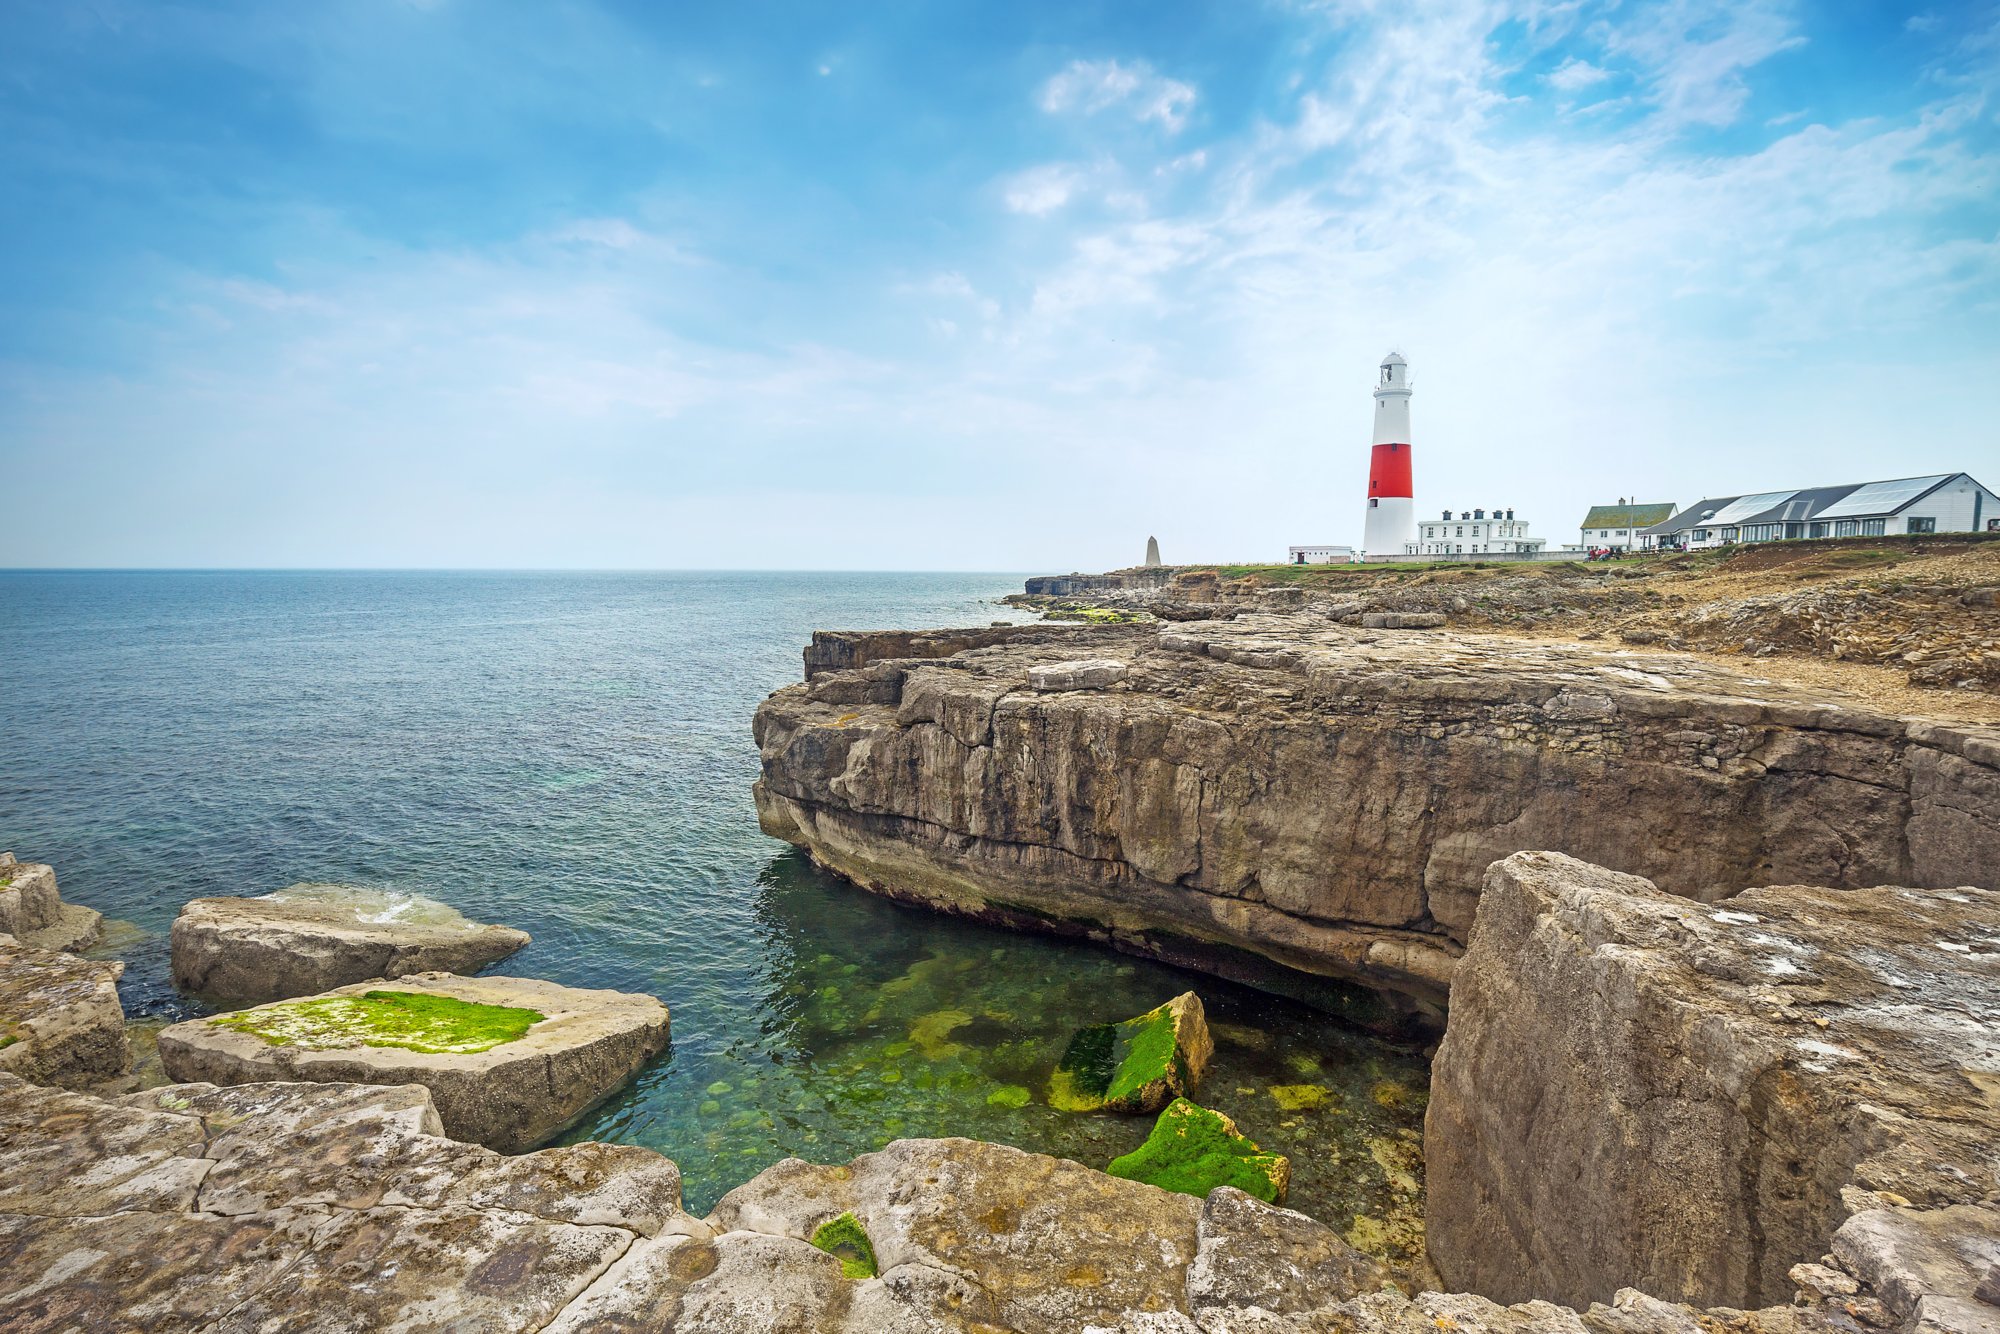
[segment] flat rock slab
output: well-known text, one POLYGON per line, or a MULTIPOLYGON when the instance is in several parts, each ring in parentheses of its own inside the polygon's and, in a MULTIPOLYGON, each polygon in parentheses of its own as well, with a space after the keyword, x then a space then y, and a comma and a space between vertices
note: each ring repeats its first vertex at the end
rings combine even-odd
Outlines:
POLYGON ((1043 692, 1056 692, 1105 688, 1124 679, 1128 672, 1127 663, 1108 659, 1085 659, 1033 667, 1028 671, 1030 689, 1043 692))
POLYGON ((87 960, 67 952, 30 948, 10 936, 0 935, 0 1069, 35 1083, 77 1087, 124 1074, 128 1060, 123 1011, 115 986, 124 964, 87 960))
POLYGON ((171 1079, 231 1085, 273 1080, 422 1085, 431 1092, 445 1135, 516 1153, 544 1143, 628 1080, 669 1043, 668 1007, 650 996, 576 989, 534 979, 426 973, 387 982, 337 988, 321 995, 178 1024, 159 1034, 159 1052, 171 1079), (439 999, 446 1004, 441 1018, 430 1009, 439 999))
POLYGON ((257 1003, 311 995, 372 979, 392 979, 422 972, 474 973, 531 943, 528 934, 511 928, 472 922, 444 904, 416 896, 342 886, 300 885, 267 897, 195 899, 184 907, 171 929, 171 959, 176 987, 220 1002, 257 1003))
POLYGON ((11 852, 0 853, 0 934, 9 935, 24 945, 47 950, 76 951, 87 948, 97 940, 102 928, 102 916, 95 910, 61 901, 54 872, 48 864, 19 862, 11 852))

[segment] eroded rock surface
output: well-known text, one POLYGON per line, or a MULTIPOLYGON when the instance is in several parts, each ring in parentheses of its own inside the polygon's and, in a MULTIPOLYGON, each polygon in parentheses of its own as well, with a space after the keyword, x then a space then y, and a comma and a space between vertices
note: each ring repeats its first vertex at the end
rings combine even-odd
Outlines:
MULTIPOLYGON (((1318 1222, 1225 1188, 1199 1200, 1112 1178, 1069 1162, 968 1140, 901 1141, 840 1167, 785 1161, 728 1195, 705 1221, 682 1212, 675 1165, 646 1149, 586 1144, 509 1157, 444 1137, 426 1090, 334 1084, 177 1085, 113 1100, 40 1087, 0 1074, 0 1325, 23 1334, 86 1329, 185 1331, 561 1331, 565 1334, 991 1334, 1435 1334, 1440 1330, 1549 1334, 1855 1334, 1848 1308, 1882 1310, 1868 1290, 1828 1268, 1833 1298, 1807 1289, 1800 1305, 1749 1312, 1699 1312, 1629 1292, 1580 1312, 1542 1302, 1508 1307, 1470 1295, 1396 1292, 1384 1271, 1318 1222), (811 1236, 844 1215, 866 1233, 878 1276, 853 1279, 811 1236)), ((1863 1262, 1880 1264, 1877 1244, 1863 1243, 1863 1262)))
POLYGON ((169 1076, 180 1081, 235 1085, 267 1080, 423 1085, 430 1091, 446 1134, 512 1153, 544 1143, 632 1077, 643 1064, 668 1046, 668 1008, 652 997, 619 992, 576 989, 534 979, 428 973, 384 983, 342 987, 316 997, 176 1024, 159 1034, 159 1052, 169 1076), (276 1042, 259 1029, 284 1034, 317 1000, 415 993, 541 1015, 521 1035, 480 1050, 422 1050, 393 1045, 368 1045, 372 1034, 360 1028, 324 1037, 281 1036, 276 1042))
POLYGON ((20 863, 12 852, 0 852, 0 935, 7 935, 32 948, 75 952, 91 947, 102 931, 102 916, 95 909, 62 902, 53 868, 44 863, 20 863))
POLYGON ((1454 984, 1450 1026, 1435 1063, 1426 1130, 1428 1247, 1445 1282, 1511 1301, 1542 1297, 1581 1305, 1631 1285, 1661 1298, 1746 1306, 1779 1301, 1796 1286, 1788 1271, 1831 1250, 1851 1273, 1876 1288, 1895 1321, 1917 1320, 1922 1304, 1967 1303, 2000 1251, 2000 893, 1978 889, 1764 887, 1706 906, 1660 892, 1646 881, 1548 853, 1520 853, 1489 870, 1471 943, 1454 984))
POLYGON ((176 987, 217 1001, 250 1004, 311 995, 371 979, 392 979, 423 972, 474 973, 530 944, 529 934, 511 928, 471 922, 444 905, 412 896, 334 886, 304 885, 264 897, 196 899, 184 907, 171 928, 171 962, 176 987))
POLYGON ((86 960, 71 953, 27 947, 8 935, 0 935, 0 1070, 36 1083, 76 1088, 124 1074, 128 1060, 124 1017, 116 986, 124 964, 86 960))
POLYGON ((844 671, 830 661, 760 706, 755 725, 763 762, 756 796, 765 831, 802 846, 821 864, 874 891, 1000 922, 1081 933, 1137 952, 1260 981, 1256 968, 1362 981, 1394 989, 1437 1016, 1475 913, 1485 866, 1514 851, 1549 848, 1647 878, 1675 894, 1710 900, 1752 884, 2000 884, 2000 730, 1913 721, 1673 655, 1504 637, 1340 626, 1319 615, 1244 615, 1235 620, 1077 630, 1021 626, 942 661, 896 659, 911 637, 842 636, 844 671), (1099 688, 1050 693, 1031 688, 1035 671, 1089 656, 1125 663, 1123 678, 1099 688))

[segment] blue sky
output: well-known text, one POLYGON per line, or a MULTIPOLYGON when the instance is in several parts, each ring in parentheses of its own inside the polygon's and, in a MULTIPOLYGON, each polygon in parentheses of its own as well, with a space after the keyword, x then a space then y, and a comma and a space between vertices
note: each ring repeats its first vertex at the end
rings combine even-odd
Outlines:
POLYGON ((1418 510, 1509 505, 1560 541, 1593 501, 1669 499, 1965 468, 2000 485, 2000 6, 1722 3, 741 4, 353 0, 297 5, 88 1, 0 9, 0 472, 11 500, 0 565, 675 567, 1085 569, 1131 563, 1156 533, 1169 560, 1280 558, 1287 543, 1359 538, 1374 363, 1393 346, 1413 363, 1418 510))

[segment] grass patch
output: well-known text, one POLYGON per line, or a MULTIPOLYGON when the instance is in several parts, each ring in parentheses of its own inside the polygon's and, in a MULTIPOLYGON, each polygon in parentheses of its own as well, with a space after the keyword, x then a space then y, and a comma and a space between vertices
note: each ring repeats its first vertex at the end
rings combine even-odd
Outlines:
POLYGON ((1269 1203, 1281 1203, 1289 1183, 1290 1163, 1283 1155, 1261 1151, 1255 1143, 1238 1133, 1233 1122, 1225 1115, 1178 1098, 1162 1112, 1146 1142, 1137 1150, 1113 1160, 1106 1170, 1112 1175, 1199 1197, 1222 1185, 1233 1186, 1269 1203))
POLYGON ((839 1260, 843 1276, 851 1280, 875 1278, 878 1272, 876 1257, 869 1237, 859 1219, 851 1212, 844 1212, 818 1225, 810 1239, 811 1244, 839 1260))
POLYGON ((482 1052, 519 1039, 545 1015, 531 1009, 491 1005, 426 993, 373 990, 357 996, 339 996, 283 1003, 221 1016, 210 1021, 214 1026, 253 1035, 271 1045, 326 1050, 360 1045, 399 1048, 429 1054, 466 1054, 482 1052))

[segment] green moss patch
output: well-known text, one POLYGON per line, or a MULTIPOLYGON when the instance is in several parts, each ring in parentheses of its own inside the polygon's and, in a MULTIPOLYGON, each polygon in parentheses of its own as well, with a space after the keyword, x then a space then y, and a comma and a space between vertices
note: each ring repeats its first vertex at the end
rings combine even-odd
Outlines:
POLYGON ((1064 1111, 1149 1111, 1161 1106, 1172 1096, 1193 1091, 1197 1072, 1190 1066, 1183 1046, 1173 1001, 1133 1019, 1079 1030, 1070 1042, 1050 1082, 1050 1105, 1064 1111))
POLYGON ((843 1276, 852 1280, 874 1278, 878 1272, 876 1257, 869 1237, 859 1219, 851 1212, 844 1212, 818 1225, 810 1239, 811 1245, 836 1257, 840 1262, 843 1276))
POLYGON ((1230 1117, 1177 1097, 1161 1114, 1146 1142, 1136 1150, 1113 1160, 1106 1170, 1112 1175, 1199 1197, 1220 1186, 1234 1186, 1268 1203, 1282 1203, 1289 1185, 1290 1163, 1284 1155, 1261 1151, 1257 1145, 1239 1133, 1230 1117))
POLYGON ((322 1050, 359 1046, 392 1047, 432 1054, 466 1054, 482 1052, 519 1039, 545 1015, 532 1009, 491 1005, 428 993, 375 990, 360 994, 310 999, 262 1007, 212 1019, 214 1026, 257 1036, 270 1045, 322 1050))

